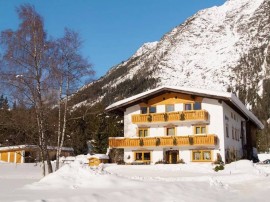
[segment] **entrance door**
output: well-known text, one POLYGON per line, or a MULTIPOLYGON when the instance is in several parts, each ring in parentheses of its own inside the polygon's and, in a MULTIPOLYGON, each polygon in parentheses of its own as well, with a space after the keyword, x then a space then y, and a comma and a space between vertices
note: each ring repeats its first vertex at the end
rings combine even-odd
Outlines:
POLYGON ((178 159, 178 152, 171 152, 171 162, 172 164, 176 164, 178 159))
POLYGON ((170 164, 176 164, 178 160, 178 156, 179 152, 178 150, 168 150, 170 151, 166 151, 166 162, 170 164))

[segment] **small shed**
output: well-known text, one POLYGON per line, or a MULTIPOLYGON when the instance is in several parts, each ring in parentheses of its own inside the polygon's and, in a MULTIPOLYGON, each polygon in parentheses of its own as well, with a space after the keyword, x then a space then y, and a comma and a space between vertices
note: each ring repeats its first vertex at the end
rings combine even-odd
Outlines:
POLYGON ((104 154, 95 154, 93 155, 92 155, 88 158, 89 162, 89 166, 97 166, 102 163, 108 163, 109 157, 108 155, 104 154))
MULTIPOLYGON (((36 145, 16 145, 12 146, 0 147, 0 161, 2 161, 10 163, 32 163, 38 161, 40 161, 40 148, 36 145)), ((62 147, 61 155, 59 156, 65 156, 65 157, 73 155, 74 151, 73 148, 66 147, 62 147)), ((49 156, 50 160, 55 160, 56 158, 56 153, 57 147, 49 146, 47 148, 49 152, 49 156)))

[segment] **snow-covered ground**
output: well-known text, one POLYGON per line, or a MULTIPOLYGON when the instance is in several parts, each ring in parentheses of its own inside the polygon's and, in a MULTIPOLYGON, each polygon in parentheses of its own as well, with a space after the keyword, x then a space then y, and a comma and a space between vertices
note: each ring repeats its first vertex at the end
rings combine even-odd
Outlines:
POLYGON ((12 164, 0 162, 0 202, 16 201, 25 202, 25 201, 46 202, 63 202, 68 201, 77 202, 89 201, 93 202, 98 201, 108 201, 112 202, 117 201, 138 201, 195 202, 203 200, 208 201, 243 201, 247 202, 260 201, 269 201, 270 179, 270 165, 266 165, 254 164, 247 160, 243 160, 232 163, 225 166, 225 170, 217 172, 213 171, 213 165, 209 164, 188 164, 166 165, 122 165, 108 164, 102 165, 97 168, 91 168, 80 158, 72 163, 62 166, 58 171, 43 178, 42 178, 40 165, 32 164, 12 164))

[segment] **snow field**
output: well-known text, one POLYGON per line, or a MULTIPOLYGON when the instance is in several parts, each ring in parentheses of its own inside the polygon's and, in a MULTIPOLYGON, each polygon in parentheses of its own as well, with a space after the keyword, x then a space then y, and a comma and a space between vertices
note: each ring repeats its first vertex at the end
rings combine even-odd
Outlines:
POLYGON ((150 165, 129 165, 103 164, 96 168, 91 168, 85 163, 87 156, 80 156, 75 158, 74 162, 63 166, 57 171, 41 179, 41 168, 39 164, 18 164, 0 163, 0 201, 6 202, 13 201, 27 202, 32 201, 46 202, 85 201, 108 201, 112 202, 117 201, 165 201, 171 202, 175 201, 196 202, 202 200, 213 201, 268 201, 268 194, 270 186, 269 173, 270 175, 270 166, 266 165, 254 164, 247 160, 242 160, 225 165, 225 170, 217 172, 213 171, 214 165, 208 164, 202 164, 150 165))

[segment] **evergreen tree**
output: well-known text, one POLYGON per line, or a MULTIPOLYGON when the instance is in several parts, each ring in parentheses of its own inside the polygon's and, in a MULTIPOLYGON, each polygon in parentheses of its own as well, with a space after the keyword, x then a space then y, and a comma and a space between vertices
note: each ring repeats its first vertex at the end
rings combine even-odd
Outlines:
POLYGON ((2 105, 2 109, 7 110, 9 109, 9 105, 7 97, 5 97, 5 99, 3 101, 2 105))
POLYGON ((4 108, 3 107, 4 99, 5 101, 3 94, 0 96, 0 109, 4 108))

